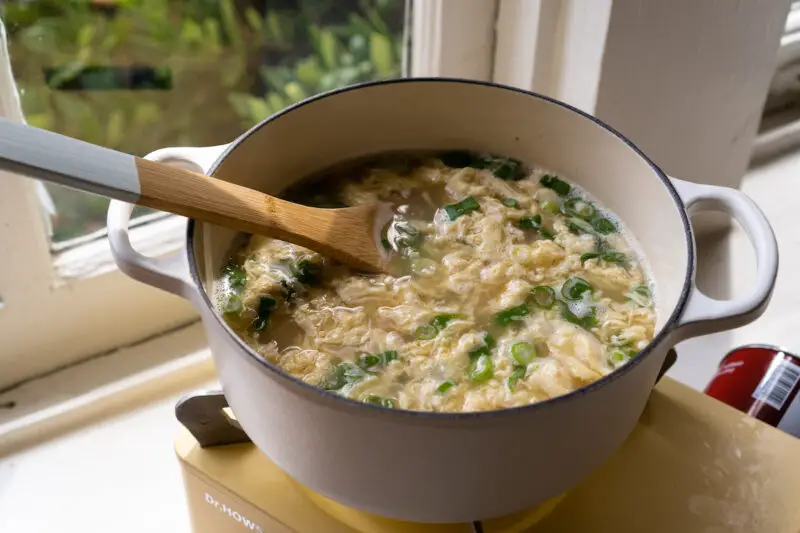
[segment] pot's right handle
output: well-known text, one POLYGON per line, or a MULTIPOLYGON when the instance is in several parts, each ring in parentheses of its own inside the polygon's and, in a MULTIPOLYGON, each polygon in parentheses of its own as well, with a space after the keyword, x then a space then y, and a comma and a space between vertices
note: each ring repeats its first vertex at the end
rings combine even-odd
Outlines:
POLYGON ((676 326, 676 334, 682 339, 713 333, 742 326, 755 320, 763 313, 772 295, 778 270, 778 251, 776 239, 768 220, 756 204, 745 194, 733 188, 697 184, 670 178, 688 211, 721 210, 732 215, 745 230, 754 248, 757 262, 757 277, 748 295, 738 299, 721 301, 709 297, 700 292, 693 278, 687 305, 676 326))
MULTIPOLYGON (((130 242, 129 223, 134 205, 116 200, 112 200, 109 207, 107 219, 108 237, 113 259, 120 270, 132 278, 193 301, 199 292, 192 282, 189 273, 187 251, 185 247, 165 257, 150 257, 142 255, 134 249, 130 242)), ((220 145, 209 147, 182 147, 166 148, 155 151, 144 158, 151 160, 180 166, 205 174, 229 145, 220 145)))

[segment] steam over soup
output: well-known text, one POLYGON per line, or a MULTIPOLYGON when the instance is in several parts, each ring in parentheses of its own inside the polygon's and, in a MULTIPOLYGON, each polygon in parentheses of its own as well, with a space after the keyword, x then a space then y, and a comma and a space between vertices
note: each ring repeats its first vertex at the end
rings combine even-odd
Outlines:
POLYGON ((230 326, 260 355, 303 381, 350 398, 390 408, 439 411, 477 411, 513 407, 549 399, 587 385, 626 363, 653 338, 656 319, 648 282, 630 240, 618 220, 568 181, 539 169, 528 169, 517 160, 460 151, 436 155, 385 155, 341 166, 306 182, 283 195, 296 202, 323 207, 340 207, 382 202, 393 203, 395 216, 381 243, 390 255, 393 275, 362 275, 302 247, 254 235, 234 254, 217 287, 218 307, 230 326))

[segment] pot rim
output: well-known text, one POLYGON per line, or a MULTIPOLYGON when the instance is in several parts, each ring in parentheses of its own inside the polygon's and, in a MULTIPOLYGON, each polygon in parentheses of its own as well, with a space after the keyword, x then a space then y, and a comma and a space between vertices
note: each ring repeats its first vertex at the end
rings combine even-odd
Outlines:
POLYGON ((539 99, 573 112, 601 127, 624 143, 648 164, 667 190, 676 205, 684 227, 684 236, 687 252, 687 263, 682 290, 675 308, 659 332, 635 358, 624 365, 590 384, 557 397, 527 405, 485 411, 455 412, 416 411, 400 409, 388 409, 338 395, 314 386, 292 376, 256 353, 229 327, 216 311, 212 302, 203 286, 195 261, 194 242, 195 219, 189 219, 187 226, 187 257, 191 277, 204 302, 212 311, 215 320, 234 341, 246 356, 290 385, 297 387, 323 401, 332 401, 345 408, 361 409, 361 414, 377 414, 381 416, 408 417, 419 420, 466 420, 520 414, 577 399, 611 383, 632 370, 652 354, 655 348, 666 340, 685 308, 691 288, 695 259, 695 247, 687 211, 677 191, 665 173, 632 142, 619 132, 601 120, 573 106, 547 96, 514 87, 491 82, 459 78, 435 77, 389 79, 366 82, 339 88, 316 95, 296 103, 268 117, 252 127, 229 144, 209 169, 208 175, 213 176, 223 161, 244 141, 263 127, 296 109, 339 94, 375 86, 408 83, 445 83, 477 85, 512 92, 539 99))

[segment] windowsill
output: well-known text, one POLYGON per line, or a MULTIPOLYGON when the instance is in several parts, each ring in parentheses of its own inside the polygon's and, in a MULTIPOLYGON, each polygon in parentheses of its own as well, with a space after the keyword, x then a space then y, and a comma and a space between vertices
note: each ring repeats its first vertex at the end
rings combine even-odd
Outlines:
MULTIPOLYGON (((111 527, 118 532, 163 531, 190 533, 179 467, 171 446, 178 427, 172 411, 177 400, 189 391, 216 387, 214 371, 199 322, 140 344, 72 367, 0 395, 0 405, 16 400, 16 409, 0 411, 0 491, 0 508, 14 510, 0 514, 0 531, 105 531, 111 527)), ((747 327, 682 343, 678 348, 679 357, 669 376, 701 390, 712 376, 721 357, 733 346, 758 342, 800 347, 799 314, 792 295, 800 293, 800 284, 791 273, 800 262, 800 236, 793 231, 795 204, 792 194, 781 194, 789 177, 800 172, 800 151, 750 170, 742 187, 769 215, 781 249, 783 266, 773 299, 764 317, 747 327)), ((726 235, 707 237, 702 244, 699 281, 718 295, 729 286, 734 296, 747 289, 755 271, 754 259, 744 232, 737 226, 726 235)))

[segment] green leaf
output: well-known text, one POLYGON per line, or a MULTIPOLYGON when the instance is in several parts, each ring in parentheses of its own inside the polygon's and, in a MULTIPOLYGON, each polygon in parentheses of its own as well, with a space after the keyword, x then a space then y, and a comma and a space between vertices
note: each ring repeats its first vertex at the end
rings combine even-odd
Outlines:
POLYGON ((375 66, 378 72, 381 77, 387 77, 392 76, 395 72, 395 64, 391 40, 385 35, 373 32, 370 36, 370 59, 375 66))
POLYGON ((326 29, 319 31, 319 52, 324 66, 330 70, 334 70, 338 64, 337 59, 339 48, 339 43, 332 31, 326 29))
POLYGON ((252 6, 248 6, 245 11, 244 15, 248 25, 253 31, 258 32, 262 31, 263 24, 263 20, 261 14, 255 9, 252 6))

